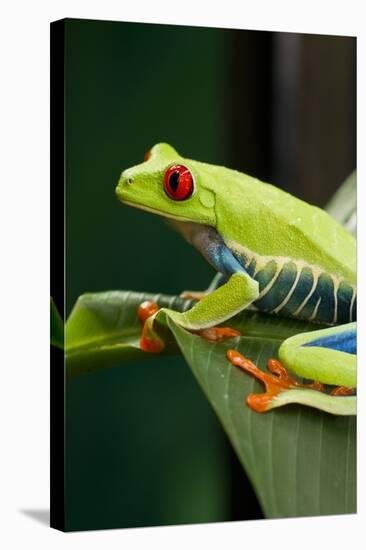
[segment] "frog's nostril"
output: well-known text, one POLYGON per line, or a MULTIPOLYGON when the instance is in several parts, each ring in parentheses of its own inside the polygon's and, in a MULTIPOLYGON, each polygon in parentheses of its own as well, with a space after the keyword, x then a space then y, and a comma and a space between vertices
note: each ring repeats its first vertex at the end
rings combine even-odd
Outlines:
POLYGON ((122 185, 131 185, 133 181, 133 177, 132 179, 130 172, 129 174, 129 170, 124 170, 121 175, 120 182, 122 185))
POLYGON ((129 177, 126 175, 122 174, 119 180, 118 184, 116 188, 116 193, 119 198, 123 197, 126 192, 128 193, 128 189, 129 185, 131 185, 133 181, 131 177, 129 177))

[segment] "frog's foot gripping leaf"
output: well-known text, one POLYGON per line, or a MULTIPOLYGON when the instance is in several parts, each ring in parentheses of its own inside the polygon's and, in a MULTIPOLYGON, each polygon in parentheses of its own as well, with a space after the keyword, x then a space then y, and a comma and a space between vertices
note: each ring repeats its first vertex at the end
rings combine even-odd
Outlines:
MULTIPOLYGON (((140 321, 143 325, 142 335, 140 341, 140 346, 143 351, 155 353, 161 352, 164 347, 164 343, 163 342, 153 329, 152 325, 156 315, 160 309, 157 303, 150 301, 145 301, 138 307, 138 316, 140 321)), ((205 329, 190 331, 209 341, 214 342, 219 341, 225 338, 233 338, 241 335, 242 334, 238 331, 229 327, 211 327, 205 329)))
POLYGON ((205 297, 206 297, 207 293, 206 291, 197 291, 185 290, 180 294, 180 298, 188 299, 201 300, 205 297))
POLYGON ((250 394, 247 399, 248 406, 257 412, 265 412, 284 405, 292 403, 296 403, 317 408, 326 412, 341 415, 348 415, 355 414, 356 406, 356 397, 351 394, 352 390, 348 388, 336 388, 331 395, 324 393, 324 386, 318 382, 303 384, 290 376, 284 366, 277 359, 270 359, 266 365, 272 374, 266 373, 262 371, 248 359, 235 350, 232 349, 227 351, 227 357, 230 363, 243 369, 265 384, 266 392, 259 394, 250 394))
POLYGON ((230 327, 210 327, 210 328, 198 330, 196 333, 203 338, 209 341, 215 342, 227 338, 234 338, 242 335, 240 332, 230 327))
POLYGON ((234 337, 240 334, 235 330, 216 326, 226 321, 247 307, 258 295, 258 282, 250 278, 245 272, 235 272, 227 282, 209 294, 187 311, 179 312, 165 308, 160 309, 156 304, 141 304, 138 313, 140 320, 144 325, 140 346, 144 351, 159 352, 165 347, 162 339, 154 329, 154 323, 156 319, 164 321, 168 317, 178 325, 188 331, 199 334, 207 339, 216 341, 226 337, 234 337))
POLYGON ((158 353, 162 351, 164 347, 164 344, 160 337, 153 330, 152 324, 156 315, 160 309, 157 303, 150 301, 144 301, 139 305, 137 312, 138 317, 143 327, 143 328, 140 340, 140 348, 144 351, 152 353, 158 353))

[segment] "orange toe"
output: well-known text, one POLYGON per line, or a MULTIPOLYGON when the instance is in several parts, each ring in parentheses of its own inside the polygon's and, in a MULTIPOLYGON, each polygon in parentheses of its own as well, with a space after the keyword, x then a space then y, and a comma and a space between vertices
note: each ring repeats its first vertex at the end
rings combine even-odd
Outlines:
POLYGON ((294 378, 289 375, 286 369, 278 359, 269 359, 267 365, 268 369, 272 374, 267 373, 259 369, 256 365, 246 358, 236 350, 231 349, 227 351, 227 357, 230 363, 241 368, 252 375, 256 378, 264 383, 266 391, 259 394, 250 394, 247 399, 248 406, 257 412, 264 412, 271 409, 274 397, 283 391, 300 387, 304 387, 315 390, 323 391, 324 388, 322 384, 316 382, 312 384, 303 384, 299 382, 294 378))
POLYGON ((225 338, 233 338, 241 335, 242 334, 238 331, 229 327, 210 327, 212 328, 202 329, 196 332, 203 338, 210 341, 219 341, 225 338))

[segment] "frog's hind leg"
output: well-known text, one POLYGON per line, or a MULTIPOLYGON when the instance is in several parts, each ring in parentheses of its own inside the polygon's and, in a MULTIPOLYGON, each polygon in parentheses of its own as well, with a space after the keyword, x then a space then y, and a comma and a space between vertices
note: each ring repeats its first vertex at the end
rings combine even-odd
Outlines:
POLYGON ((300 334, 294 336, 284 341, 279 350, 279 359, 285 366, 303 378, 320 381, 325 384, 337 386, 344 386, 354 388, 356 384, 356 322, 348 324, 300 334))
POLYGON ((290 403, 297 403, 314 407, 329 413, 347 415, 356 414, 356 397, 352 394, 356 384, 356 323, 297 335, 286 340, 281 346, 279 352, 280 361, 269 359, 268 367, 272 374, 266 373, 261 370, 235 350, 228 350, 227 357, 232 364, 240 367, 253 375, 264 383, 266 387, 266 392, 262 394, 251 394, 247 401, 249 406, 258 412, 263 412, 290 403), (302 377, 319 381, 311 384, 302 384, 287 373, 286 367, 302 377), (322 383, 341 386, 333 391, 330 395, 324 392, 322 383))

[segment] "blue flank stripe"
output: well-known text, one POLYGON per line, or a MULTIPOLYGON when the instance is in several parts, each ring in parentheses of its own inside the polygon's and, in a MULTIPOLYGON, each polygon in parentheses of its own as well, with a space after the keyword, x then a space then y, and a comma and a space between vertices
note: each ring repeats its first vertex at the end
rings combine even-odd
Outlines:
POLYGON ((259 292, 261 292, 271 281, 275 275, 276 273, 277 266, 276 261, 273 260, 268 263, 256 274, 255 279, 258 282, 259 286, 259 292))
POLYGON ((357 352, 357 348, 356 329, 352 329, 344 332, 339 332, 331 335, 325 336, 307 343, 301 345, 304 347, 323 347, 355 355, 357 352))
MULTIPOLYGON (((222 247, 227 247, 217 238, 214 257, 211 256, 211 264, 219 271, 227 276, 238 270, 243 270, 259 283, 259 292, 262 292, 274 277, 277 277, 272 286, 253 304, 261 311, 270 313, 282 303, 291 290, 299 269, 301 269, 300 276, 294 289, 286 304, 278 311, 278 315, 306 320, 311 318, 319 301, 317 312, 313 320, 315 322, 331 324, 345 324, 356 320, 357 298, 355 298, 351 309, 352 298, 355 291, 351 285, 343 281, 335 283, 332 276, 327 271, 319 274, 315 288, 313 290, 314 274, 310 266, 299 267, 295 262, 290 260, 281 266, 281 271, 277 274, 277 261, 275 257, 271 259, 255 273, 257 265, 255 257, 250 258, 244 254, 233 250, 228 254, 228 248, 223 254, 222 247), (305 300, 305 304, 298 313, 294 314, 305 300), (336 290, 336 301, 334 294, 336 290)), ((331 338, 329 346, 336 345, 331 338)))

